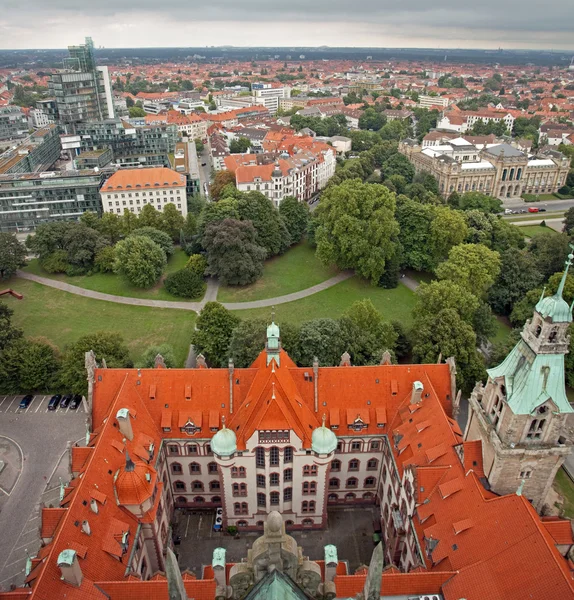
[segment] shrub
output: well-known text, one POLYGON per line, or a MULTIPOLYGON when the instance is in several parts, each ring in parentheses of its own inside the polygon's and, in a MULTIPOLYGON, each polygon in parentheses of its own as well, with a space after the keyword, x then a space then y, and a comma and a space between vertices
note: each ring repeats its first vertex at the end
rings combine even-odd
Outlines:
POLYGON ((84 275, 86 274, 86 268, 82 266, 79 265, 69 264, 65 272, 68 277, 72 277, 84 275))
POLYGON ((232 525, 227 527, 227 533, 232 536, 235 536, 238 532, 238 528, 235 526, 232 525))
POLYGON ((166 257, 172 256, 174 249, 172 240, 169 234, 152 227, 142 227, 135 230, 131 233, 131 236, 145 236, 149 238, 159 246, 165 253, 166 257))
POLYGON ((205 289, 205 285, 202 276, 190 269, 184 268, 167 276, 164 282, 165 287, 169 293, 178 296, 188 298, 199 298, 203 293, 205 289))
POLYGON ((99 250, 95 257, 94 264, 96 270, 102 273, 109 273, 113 272, 113 268, 115 256, 115 251, 113 246, 107 246, 99 250))
POLYGON ((185 269, 189 270, 197 274, 202 277, 204 276, 207 265, 207 261, 203 255, 199 254, 192 254, 186 263, 185 269))
POLYGON ((135 287, 146 288, 155 284, 160 277, 166 264, 166 256, 162 248, 146 236, 135 236, 131 235, 116 244, 115 249, 114 272, 124 275, 135 287))
POLYGON ((544 219, 540 224, 541 227, 547 227, 547 225, 544 219))
POLYGON ((40 260, 40 264, 44 270, 51 274, 60 273, 64 273, 68 270, 69 264, 67 258, 67 252, 64 250, 56 250, 50 254, 43 259, 40 260))

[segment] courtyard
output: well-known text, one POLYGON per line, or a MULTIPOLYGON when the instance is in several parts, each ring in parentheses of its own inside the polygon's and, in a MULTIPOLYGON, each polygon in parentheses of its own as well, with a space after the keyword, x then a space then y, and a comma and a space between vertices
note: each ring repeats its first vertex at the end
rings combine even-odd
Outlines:
MULTIPOLYGON (((340 507, 328 509, 328 526, 325 530, 287 531, 302 548, 302 554, 312 560, 324 560, 324 545, 332 544, 337 547, 339 561, 346 561, 351 574, 361 565, 369 564, 374 547, 373 536, 373 522, 377 517, 377 509, 374 505, 364 507, 340 507)), ((214 511, 189 511, 177 509, 174 518, 174 535, 181 537, 181 543, 175 547, 181 570, 188 569, 198 577, 202 577, 202 566, 211 564, 214 548, 221 547, 226 548, 226 562, 236 563, 247 557, 247 552, 262 532, 239 532, 239 536, 235 538, 223 532, 213 532, 214 511)))

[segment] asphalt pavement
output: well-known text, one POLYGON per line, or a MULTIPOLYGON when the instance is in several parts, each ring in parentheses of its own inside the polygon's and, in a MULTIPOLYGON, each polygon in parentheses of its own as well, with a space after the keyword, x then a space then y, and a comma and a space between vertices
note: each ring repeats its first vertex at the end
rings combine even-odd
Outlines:
POLYGON ((549 212, 566 212, 569 208, 574 207, 574 199, 558 200, 560 199, 535 202, 526 202, 520 198, 503 199, 503 208, 512 210, 521 209, 527 209, 531 207, 545 208, 549 212))

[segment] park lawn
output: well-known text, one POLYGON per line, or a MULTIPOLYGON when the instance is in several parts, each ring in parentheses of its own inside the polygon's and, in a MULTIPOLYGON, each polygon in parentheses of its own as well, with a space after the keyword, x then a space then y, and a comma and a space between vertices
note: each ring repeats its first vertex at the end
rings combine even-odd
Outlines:
POLYGON ((334 276, 339 272, 337 268, 324 266, 315 256, 315 249, 310 246, 308 242, 304 241, 288 250, 285 254, 271 259, 265 263, 263 275, 258 281, 251 285, 245 286, 223 286, 219 289, 217 298, 218 302, 242 302, 265 299, 300 291, 320 283, 334 276))
POLYGON ((570 519, 574 519, 574 484, 562 468, 558 470, 554 483, 554 487, 563 498, 562 508, 564 512, 564 516, 570 519))
MULTIPOLYGON (((85 275, 70 277, 64 274, 50 274, 43 270, 37 259, 33 259, 22 270, 36 275, 60 281, 86 289, 118 296, 171 301, 186 301, 187 299, 178 297, 171 294, 166 290, 161 281, 149 289, 138 288, 129 283, 124 277, 111 273, 95 273, 91 275, 85 275)), ((184 267, 189 258, 182 249, 176 248, 174 254, 169 258, 165 273, 167 275, 184 267)))
POLYGON ((7 286, 24 295, 24 300, 18 300, 10 296, 4 296, 0 299, 14 310, 13 324, 23 329, 26 336, 42 336, 47 338, 62 350, 83 335, 100 331, 112 331, 121 335, 128 346, 133 360, 137 363, 148 346, 169 343, 174 349, 177 365, 183 366, 187 354, 196 316, 193 311, 134 306, 119 304, 82 297, 18 278, 13 278, 7 282, 7 286))
POLYGON ((526 202, 548 201, 558 200, 562 198, 551 193, 546 193, 542 194, 523 194, 522 197, 526 202))
MULTIPOLYGON (((408 326, 412 320, 412 310, 416 300, 416 294, 402 284, 392 290, 373 286, 362 278, 355 276, 323 291, 303 299, 275 306, 275 318, 278 323, 289 322, 296 324, 318 318, 339 318, 354 302, 367 298, 371 299, 375 307, 381 314, 385 321, 397 320, 408 326)), ((261 318, 269 321, 271 317, 271 307, 259 309, 239 310, 233 312, 240 318, 261 318)))
POLYGON ((530 213, 513 216, 509 218, 504 218, 511 224, 515 225, 522 222, 534 221, 538 221, 540 222, 547 219, 558 218, 563 217, 566 211, 548 211, 541 213, 530 213))
POLYGON ((488 339, 492 343, 497 343, 505 341, 512 329, 505 318, 495 315, 496 326, 496 330, 494 334, 488 339))
POLYGON ((530 225, 526 226, 520 226, 520 230, 525 236, 530 238, 547 233, 556 234, 558 233, 555 230, 547 226, 537 225, 530 225))

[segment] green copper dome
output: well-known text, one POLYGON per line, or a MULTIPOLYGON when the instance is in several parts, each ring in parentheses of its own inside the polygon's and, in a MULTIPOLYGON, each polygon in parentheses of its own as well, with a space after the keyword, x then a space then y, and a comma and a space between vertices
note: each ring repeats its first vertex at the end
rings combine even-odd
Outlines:
POLYGON ((545 297, 541 297, 535 308, 538 313, 544 318, 550 318, 553 323, 564 322, 572 322, 572 313, 571 308, 562 296, 569 268, 574 258, 574 254, 568 254, 568 259, 565 264, 565 269, 557 291, 553 296, 545 297))
POLYGON ((337 437, 331 430, 325 427, 324 422, 321 427, 315 429, 312 434, 312 451, 318 454, 331 454, 337 447, 337 437))
POLYGON ((211 441, 211 449, 216 455, 225 457, 233 455, 237 451, 236 436, 232 430, 226 428, 224 424, 221 430, 218 431, 213 437, 211 441))

